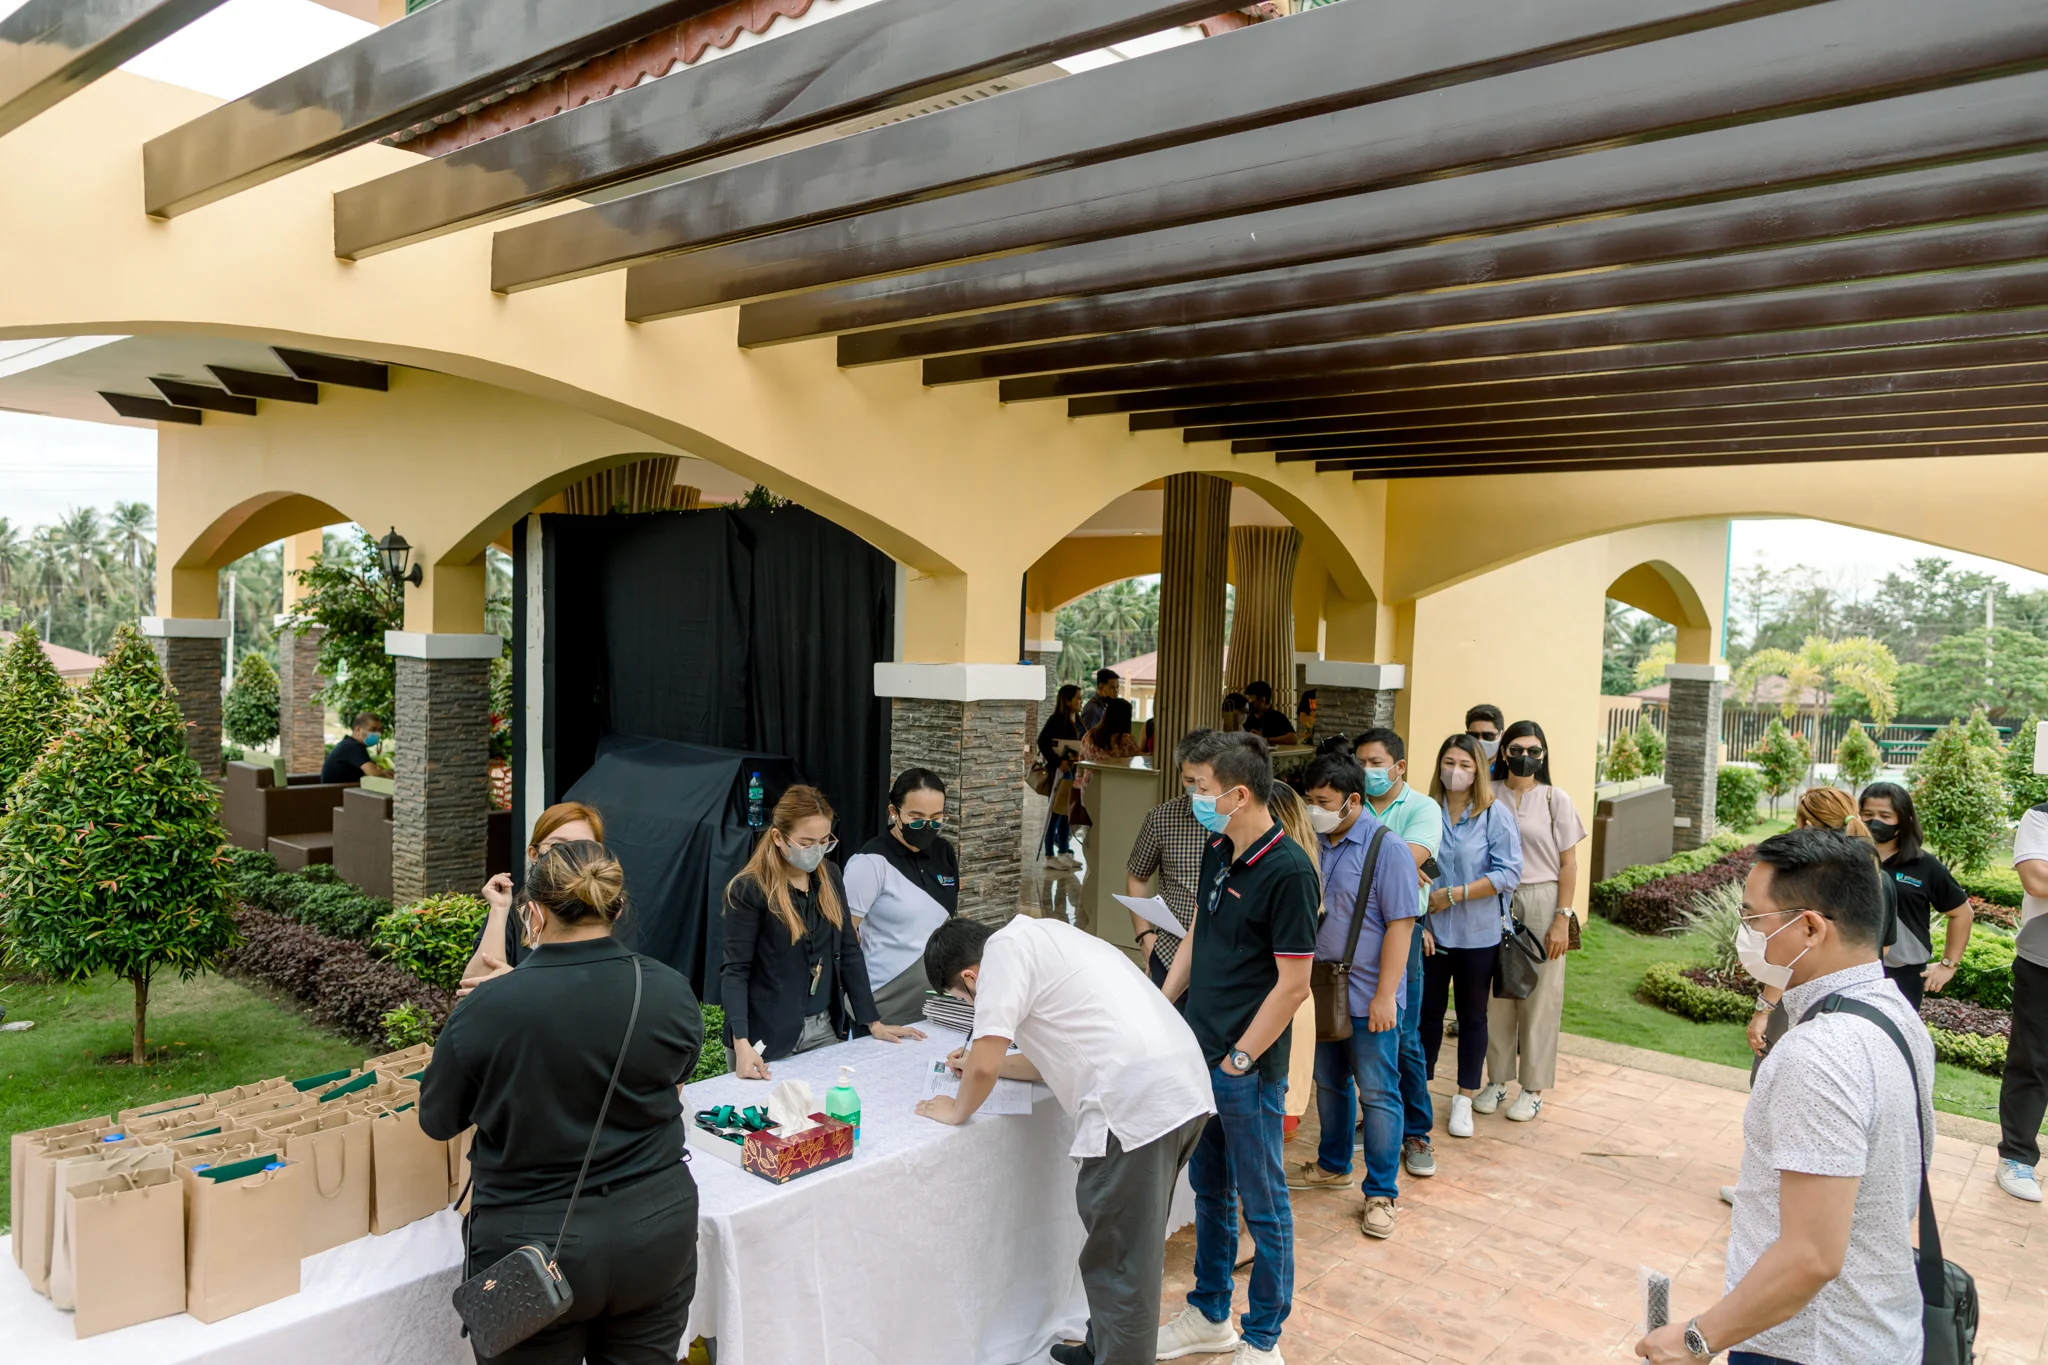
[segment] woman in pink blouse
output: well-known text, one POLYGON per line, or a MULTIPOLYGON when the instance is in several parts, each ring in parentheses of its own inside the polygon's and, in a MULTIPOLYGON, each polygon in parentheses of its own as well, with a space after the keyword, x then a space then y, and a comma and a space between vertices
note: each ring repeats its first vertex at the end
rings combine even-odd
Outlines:
POLYGON ((1475 1112, 1491 1113, 1505 1100, 1508 1078, 1519 1080, 1520 1092, 1506 1114, 1511 1121, 1527 1122, 1538 1116, 1543 1092, 1554 1083, 1567 952, 1578 881, 1576 846, 1587 834, 1568 794, 1551 784, 1547 741, 1538 723, 1521 719, 1506 728, 1491 775, 1516 817, 1522 843, 1523 877, 1513 897, 1512 911, 1546 946, 1549 958, 1538 970, 1537 985, 1526 1000, 1492 998, 1488 1011, 1488 1083, 1473 1101, 1475 1112))

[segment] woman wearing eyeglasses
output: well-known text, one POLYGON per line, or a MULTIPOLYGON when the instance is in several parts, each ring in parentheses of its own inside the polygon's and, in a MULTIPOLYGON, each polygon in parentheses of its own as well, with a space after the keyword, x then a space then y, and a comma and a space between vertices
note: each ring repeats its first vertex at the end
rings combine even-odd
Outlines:
POLYGON ((1491 774, 1516 818, 1522 853, 1522 876, 1512 897, 1511 913, 1544 943, 1548 958, 1537 970, 1537 984, 1526 1000, 1491 998, 1488 1009, 1488 1084, 1473 1102, 1477 1113, 1492 1113, 1506 1098, 1506 1081, 1518 1079, 1520 1090, 1506 1117, 1522 1123, 1536 1118, 1543 1094, 1555 1081, 1565 967, 1578 881, 1576 847, 1587 833, 1568 794, 1551 784, 1546 737, 1538 722, 1522 719, 1506 727, 1491 774))
POLYGON ((856 926, 879 1019, 890 1026, 920 1022, 929 985, 924 968, 924 951, 931 934, 957 911, 959 879, 956 850, 943 836, 947 789, 937 773, 915 766, 898 775, 889 795, 889 831, 870 840, 846 865, 845 882, 848 905, 856 926))
POLYGON ((792 786, 776 801, 770 825, 743 871, 728 884, 725 899, 725 947, 721 983, 728 1054, 733 1071, 743 1079, 771 1079, 767 1061, 829 1045, 845 1037, 848 1020, 886 1042, 925 1036, 917 1030, 884 1025, 878 1018, 859 938, 848 921, 845 893, 838 869, 826 859, 838 841, 832 836, 833 811, 820 792, 808 786, 792 786))

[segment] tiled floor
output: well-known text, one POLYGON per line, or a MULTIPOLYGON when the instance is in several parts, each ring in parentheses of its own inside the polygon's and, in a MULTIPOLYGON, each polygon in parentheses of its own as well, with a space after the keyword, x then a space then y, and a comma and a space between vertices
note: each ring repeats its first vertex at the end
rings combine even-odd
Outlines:
MULTIPOLYGON (((1721 1292, 1729 1209, 1718 1200, 1717 1186, 1735 1181, 1745 1094, 1605 1062, 1568 1056, 1536 1122, 1510 1123, 1502 1111, 1477 1118, 1477 1136, 1467 1141, 1445 1136, 1438 1102, 1438 1176, 1404 1180, 1395 1237, 1368 1241, 1356 1229, 1362 1200, 1356 1188, 1293 1194, 1297 1255, 1294 1302, 1281 1344, 1288 1365, 1411 1365, 1415 1362, 1551 1365, 1631 1357, 1639 1311, 1638 1266, 1647 1264, 1674 1277, 1674 1315, 1683 1318, 1709 1305, 1721 1292)), ((1940 1136, 1935 1156, 1935 1190, 1947 1255, 1974 1274, 1983 1303, 1976 1359, 1984 1365, 2048 1361, 2048 1214, 2003 1195, 1993 1184, 1994 1150, 1940 1136)), ((1169 1242, 1164 1317, 1178 1312, 1192 1283, 1192 1229, 1169 1242)), ((1287 1150, 1290 1162, 1314 1157, 1313 1109, 1287 1150)), ((1237 1310, 1242 1312, 1247 1271, 1238 1272, 1237 1310)))

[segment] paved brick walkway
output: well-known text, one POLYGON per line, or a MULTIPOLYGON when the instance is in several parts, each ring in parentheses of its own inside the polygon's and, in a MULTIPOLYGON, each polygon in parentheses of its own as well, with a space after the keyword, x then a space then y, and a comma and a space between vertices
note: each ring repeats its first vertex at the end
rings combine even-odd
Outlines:
MULTIPOLYGON (((1358 1190, 1294 1193, 1297 1263, 1294 1306, 1281 1344, 1288 1365, 1411 1365, 1419 1361, 1538 1365, 1629 1358, 1639 1309, 1637 1266, 1647 1264, 1674 1276, 1674 1313, 1688 1317, 1720 1295, 1729 1211, 1718 1199, 1718 1185, 1735 1182, 1745 1094, 1606 1062, 1567 1056, 1539 1119, 1527 1125, 1479 1115, 1473 1140, 1453 1140, 1441 1132, 1446 1106, 1438 1102, 1438 1175, 1429 1181, 1404 1178, 1398 1229, 1391 1241, 1369 1241, 1357 1231, 1358 1190)), ((1994 1150, 1940 1136, 1935 1157, 1935 1187, 1948 1255, 1973 1272, 1984 1302, 1976 1359, 1984 1365, 2048 1361, 2048 1216, 2003 1194, 1993 1185, 1994 1150)), ((1191 1228, 1169 1243, 1164 1316, 1179 1312, 1192 1281, 1191 1228)), ((1290 1162, 1314 1157, 1314 1108, 1287 1149, 1290 1162)), ((1246 1272, 1238 1273, 1237 1310, 1242 1309, 1246 1272)))

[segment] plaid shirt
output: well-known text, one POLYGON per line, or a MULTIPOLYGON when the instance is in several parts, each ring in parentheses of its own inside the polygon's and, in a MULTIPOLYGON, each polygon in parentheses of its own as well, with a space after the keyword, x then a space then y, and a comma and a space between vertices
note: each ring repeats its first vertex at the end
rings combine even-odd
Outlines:
MULTIPOLYGON (((1131 876, 1147 879, 1157 876, 1158 892, 1184 927, 1192 923, 1195 914, 1202 861, 1210 836, 1195 819, 1186 793, 1151 809, 1145 817, 1129 858, 1127 869, 1131 876)), ((1155 940, 1153 952, 1162 965, 1170 968, 1182 939, 1162 931, 1155 940)))

